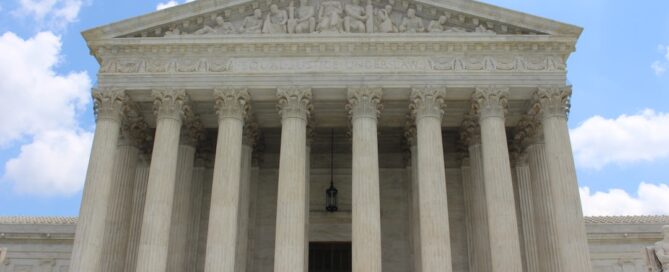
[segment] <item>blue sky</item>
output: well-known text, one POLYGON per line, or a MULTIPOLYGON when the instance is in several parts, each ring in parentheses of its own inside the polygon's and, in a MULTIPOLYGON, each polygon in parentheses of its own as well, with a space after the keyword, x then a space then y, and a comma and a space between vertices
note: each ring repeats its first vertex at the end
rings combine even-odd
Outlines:
MULTIPOLYGON (((669 1, 656 0, 635 4, 628 1, 584 0, 488 0, 484 2, 584 27, 584 32, 568 64, 569 80, 574 86, 570 122, 578 175, 585 212, 592 215, 669 214, 669 79, 669 1)), ((0 4, 0 189, 0 215, 77 215, 94 124, 89 91, 94 84, 98 65, 90 55, 80 32, 86 29, 154 11, 158 8, 184 2, 120 0, 3 0, 0 4)))

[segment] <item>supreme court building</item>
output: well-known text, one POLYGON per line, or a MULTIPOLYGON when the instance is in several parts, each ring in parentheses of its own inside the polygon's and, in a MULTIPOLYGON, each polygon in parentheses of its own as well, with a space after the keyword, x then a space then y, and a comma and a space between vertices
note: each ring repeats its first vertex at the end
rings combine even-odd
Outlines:
POLYGON ((290 272, 316 271, 401 272, 411 271, 584 272, 592 270, 567 124, 572 88, 567 84, 566 63, 583 29, 578 27, 469 0, 198 0, 191 3, 92 29, 83 33, 92 54, 100 64, 98 83, 93 93, 97 123, 69 272, 261 271, 290 272))

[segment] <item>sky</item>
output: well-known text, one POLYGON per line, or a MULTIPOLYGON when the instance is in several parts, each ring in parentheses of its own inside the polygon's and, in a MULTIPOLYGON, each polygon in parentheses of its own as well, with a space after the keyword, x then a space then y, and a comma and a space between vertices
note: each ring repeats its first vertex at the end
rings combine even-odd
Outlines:
MULTIPOLYGON (((669 1, 651 0, 635 5, 633 1, 611 0, 488 0, 484 2, 576 25, 585 29, 568 64, 568 81, 574 86, 569 124, 582 202, 585 215, 646 215, 669 214, 669 12, 669 1)), ((95 85, 98 64, 90 55, 80 32, 87 29, 181 4, 186 1, 144 0, 1 0, 0 5, 0 215, 27 215, 74 216, 78 214, 89 154, 95 126, 89 90, 95 85)))

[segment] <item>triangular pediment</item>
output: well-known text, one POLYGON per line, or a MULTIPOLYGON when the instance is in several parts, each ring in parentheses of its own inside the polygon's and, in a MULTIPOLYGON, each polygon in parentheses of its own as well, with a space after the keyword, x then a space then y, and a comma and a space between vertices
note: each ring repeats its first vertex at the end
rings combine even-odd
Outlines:
POLYGON ((350 0, 307 0, 303 10, 299 0, 199 0, 189 3, 85 31, 83 35, 89 42, 103 39, 122 38, 196 36, 253 35, 291 35, 287 32, 308 34, 348 32, 383 33, 423 32, 435 35, 556 35, 578 37, 583 29, 578 27, 531 15, 526 14, 471 0, 370 0, 359 0, 359 5, 353 5, 350 0), (360 18, 345 18, 349 12, 359 13, 360 18), (368 14, 373 14, 369 20, 363 18, 368 14), (272 4, 279 8, 272 11, 272 4), (411 9, 415 17, 408 15, 411 9))

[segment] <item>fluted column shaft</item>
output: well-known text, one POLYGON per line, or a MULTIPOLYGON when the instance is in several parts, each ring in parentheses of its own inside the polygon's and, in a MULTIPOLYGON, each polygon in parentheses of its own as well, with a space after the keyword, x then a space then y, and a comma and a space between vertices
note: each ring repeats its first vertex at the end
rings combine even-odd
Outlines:
MULTIPOLYGON (((240 195, 241 202, 239 212, 238 226, 237 259, 236 263, 237 267, 235 271, 247 271, 247 264, 246 259, 249 254, 248 250, 249 220, 249 211, 251 198, 250 195, 250 186, 251 170, 252 156, 255 132, 246 129, 242 146, 242 155, 240 195)), ((251 127, 248 124, 247 127, 251 127)))
POLYGON ((488 226, 491 255, 491 271, 510 272, 522 271, 522 259, 521 255, 514 194, 505 126, 505 120, 504 115, 508 90, 494 87, 478 88, 473 96, 473 103, 478 112, 481 134, 483 165, 483 178, 485 186, 486 201, 488 216, 488 226))
POLYGON ((205 272, 234 272, 237 260, 237 245, 239 232, 238 226, 240 203, 242 152, 242 141, 244 121, 249 110, 250 97, 246 89, 225 88, 215 90, 216 107, 219 119, 219 125, 213 177, 209 223, 205 264, 205 272))
POLYGON ((86 178, 74 243, 72 257, 69 272, 79 272, 100 271, 104 233, 109 197, 111 189, 113 169, 122 116, 128 99, 124 91, 112 90, 94 90, 93 95, 97 115, 96 126, 86 178))
POLYGON ((125 134, 117 148, 114 165, 113 176, 109 201, 104 238, 104 247, 102 253, 102 267, 101 271, 108 272, 122 271, 124 267, 126 258, 129 233, 130 222, 132 214, 132 206, 133 192, 139 154, 139 150, 125 134))
POLYGON ((567 114, 570 105, 571 87, 550 87, 539 89, 534 96, 539 106, 545 142, 548 166, 553 204, 556 208, 554 221, 556 221, 559 241, 559 253, 561 257, 562 271, 592 271, 591 263, 582 211, 574 162, 567 123, 567 114))
POLYGON ((132 209, 129 229, 127 250, 125 263, 123 271, 135 271, 137 261, 142 224, 144 209, 149 173, 149 160, 148 155, 142 154, 139 159, 135 176, 134 189, 133 187, 132 209))
POLYGON ((539 271, 552 272, 563 271, 560 264, 559 247, 557 232, 557 223, 554 219, 555 215, 555 207, 553 205, 550 181, 548 170, 548 164, 546 157, 545 145, 542 140, 535 140, 535 142, 529 145, 527 149, 529 168, 532 180, 532 194, 534 218, 535 234, 539 264, 539 271))
POLYGON ((463 172, 463 185, 465 196, 465 207, 468 217, 468 234, 470 238, 469 243, 470 271, 475 272, 484 272, 491 271, 491 256, 488 226, 488 219, 486 195, 486 189, 484 181, 482 149, 481 144, 480 128, 477 120, 470 117, 465 120, 462 125, 461 135, 461 139, 468 149, 469 164, 466 168, 469 179, 465 180, 466 175, 463 172))
POLYGON ((186 261, 185 266, 191 270, 195 270, 197 266, 197 255, 199 243, 201 216, 205 169, 205 161, 196 154, 196 157, 193 170, 191 190, 191 198, 190 196, 191 203, 189 213, 189 223, 187 229, 188 236, 187 243, 186 261))
POLYGON ((452 271, 452 264, 446 183, 441 124, 445 106, 444 103, 445 89, 428 87, 426 88, 413 88, 411 95, 412 103, 410 107, 416 123, 417 135, 417 149, 418 158, 417 163, 419 186, 418 185, 421 246, 421 266, 423 271, 452 271))
POLYGON ((515 168, 514 169, 518 185, 518 194, 520 205, 520 219, 522 227, 524 256, 524 267, 525 271, 545 271, 539 269, 538 260, 538 251, 536 242, 534 218, 534 207, 532 198, 533 194, 532 189, 532 181, 530 168, 526 156, 522 156, 516 160, 515 168))
POLYGON ((150 168, 145 205, 136 271, 141 272, 165 272, 167 267, 168 251, 176 175, 179 142, 183 116, 188 109, 187 102, 187 97, 184 90, 154 90, 153 94, 155 99, 155 110, 157 117, 157 124, 150 168))
POLYGON ((191 267, 186 266, 188 237, 188 226, 190 222, 192 201, 191 197, 192 191, 194 162, 197 142, 201 134, 201 124, 197 121, 188 121, 182 130, 180 142, 178 149, 178 158, 176 174, 176 183, 175 187, 171 222, 167 272, 176 272, 187 271, 191 267))
POLYGON ((380 202, 379 173, 377 127, 377 118, 380 113, 382 92, 381 88, 349 88, 348 93, 349 102, 348 107, 352 123, 352 231, 352 272, 382 272, 381 235, 380 202))
POLYGON ((310 108, 311 90, 307 88, 286 88, 278 90, 277 95, 279 99, 278 105, 280 114, 282 118, 282 128, 280 154, 277 204, 276 233, 274 265, 274 272, 288 272, 305 271, 306 258, 305 251, 308 214, 306 212, 306 165, 306 129, 310 108))
POLYGON ((406 133, 407 139, 410 146, 411 164, 411 182, 410 195, 409 197, 411 201, 410 204, 411 215, 410 220, 411 237, 413 253, 412 258, 412 265, 415 272, 421 272, 421 257, 420 234, 420 212, 419 208, 418 175, 417 163, 418 157, 417 151, 416 134, 415 126, 412 125, 406 133))

